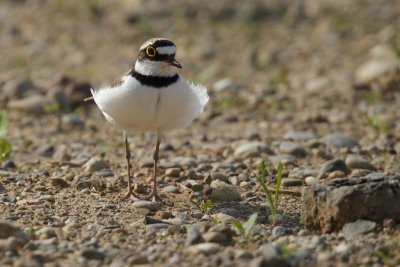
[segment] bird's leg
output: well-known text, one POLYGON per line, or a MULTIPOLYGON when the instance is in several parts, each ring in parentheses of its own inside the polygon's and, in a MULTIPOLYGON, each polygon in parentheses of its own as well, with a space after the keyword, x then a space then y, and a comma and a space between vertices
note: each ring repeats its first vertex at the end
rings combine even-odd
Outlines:
POLYGON ((160 134, 161 133, 157 132, 157 140, 155 149, 153 155, 154 164, 153 179, 153 186, 151 194, 149 196, 153 202, 160 201, 161 203, 161 199, 158 195, 157 190, 157 184, 156 180, 157 174, 158 160, 159 150, 159 146, 161 141, 160 134))
POLYGON ((131 155, 128 142, 128 139, 126 135, 125 131, 123 131, 124 140, 125 144, 125 152, 127 163, 128 182, 128 191, 126 195, 125 194, 125 198, 127 198, 135 200, 140 198, 138 195, 133 192, 131 182, 131 166, 130 161, 131 155))

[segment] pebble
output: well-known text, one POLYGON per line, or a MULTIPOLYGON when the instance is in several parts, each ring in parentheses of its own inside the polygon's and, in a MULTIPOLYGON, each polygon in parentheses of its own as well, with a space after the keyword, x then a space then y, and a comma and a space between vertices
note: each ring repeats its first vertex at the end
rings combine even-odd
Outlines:
POLYGON ((370 232, 375 230, 377 225, 375 222, 366 220, 359 219, 358 221, 347 223, 343 226, 342 232, 346 240, 352 240, 354 237, 362 235, 370 232))
POLYGON ((346 177, 346 175, 343 171, 337 170, 335 171, 334 171, 330 173, 329 174, 327 178, 328 179, 333 179, 342 178, 346 177))
POLYGON ((229 182, 229 180, 224 174, 217 172, 213 173, 211 173, 211 179, 214 180, 219 180, 225 182, 225 183, 229 182))
POLYGON ((102 252, 98 250, 94 249, 86 249, 80 252, 81 256, 89 260, 96 260, 103 261, 105 259, 106 255, 102 252))
POLYGON ((281 185, 285 187, 295 186, 299 186, 303 185, 303 181, 301 179, 293 178, 283 178, 281 181, 281 185))
POLYGON ((86 172, 93 172, 100 171, 104 169, 109 169, 110 167, 108 163, 106 162, 101 158, 96 156, 96 157, 91 158, 90 160, 85 163, 83 167, 86 172))
POLYGON ((12 160, 5 160, 1 165, 1 169, 16 169, 17 166, 16 165, 14 161, 12 160))
POLYGON ((15 237, 20 239, 21 241, 25 243, 29 241, 29 237, 23 230, 16 226, 12 224, 5 222, 0 222, 0 239, 6 239, 10 237, 15 237))
POLYGON ((15 110, 22 111, 27 113, 39 115, 44 113, 45 107, 51 104, 51 101, 45 97, 41 95, 35 94, 22 99, 16 100, 11 100, 8 104, 8 108, 15 110))
POLYGON ((84 121, 77 115, 73 113, 69 113, 62 116, 62 121, 63 125, 69 126, 73 127, 84 128, 84 121))
POLYGON ((375 169, 375 167, 365 159, 362 157, 353 155, 349 155, 346 159, 345 162, 348 167, 352 169, 361 169, 374 171, 375 169))
POLYGON ((234 155, 237 156, 257 156, 261 154, 263 152, 267 152, 269 151, 269 147, 266 143, 262 142, 251 142, 249 143, 243 144, 236 148, 234 152, 234 155))
POLYGON ((52 157, 52 156, 54 153, 54 146, 50 144, 41 144, 43 145, 39 145, 35 150, 35 154, 36 154, 40 156, 47 157, 52 157))
POLYGON ((212 216, 215 221, 223 223, 230 223, 235 220, 237 220, 236 218, 230 215, 223 213, 215 213, 217 214, 213 214, 212 216))
POLYGON ((215 92, 221 92, 229 90, 235 90, 237 89, 237 85, 236 84, 232 79, 228 78, 224 78, 224 79, 219 80, 214 83, 212 87, 215 92))
POLYGON ((323 137, 321 141, 327 145, 328 147, 337 148, 344 148, 351 149, 356 146, 359 146, 358 142, 353 139, 346 136, 342 134, 338 134, 336 133, 334 134, 329 134, 324 137, 323 137))
POLYGON ((296 131, 290 130, 283 135, 283 138, 286 140, 290 140, 294 141, 305 142, 310 140, 315 139, 315 135, 311 132, 300 131, 296 131))
POLYGON ((204 241, 204 239, 202 236, 200 231, 200 227, 197 225, 193 225, 188 228, 187 233, 185 244, 188 245, 192 245, 205 242, 204 241))
POLYGON ((292 142, 282 142, 279 147, 280 152, 285 154, 289 154, 298 157, 305 157, 307 154, 306 150, 300 145, 296 143, 292 142))
POLYGON ((366 176, 372 172, 372 171, 364 169, 353 169, 351 173, 351 176, 354 177, 362 177, 366 176))
POLYGON ((168 193, 179 193, 179 188, 175 186, 171 185, 170 185, 168 186, 167 186, 163 188, 163 192, 168 193))
POLYGON ((38 89, 28 77, 26 77, 22 76, 15 79, 8 80, 1 88, 2 94, 10 99, 17 99, 29 96, 38 91, 38 89))
POLYGON ((280 255, 279 251, 276 247, 271 245, 267 243, 264 243, 258 248, 256 252, 257 254, 262 256, 265 259, 271 259, 277 257, 281 256, 280 255))
POLYGON ((178 168, 169 168, 165 171, 165 175, 169 177, 180 178, 181 170, 178 168))
POLYGON ((307 176, 309 177, 306 177, 304 181, 306 185, 312 185, 317 183, 318 181, 318 179, 317 178, 312 176, 307 176))
POLYGON ((142 209, 146 209, 152 211, 157 211, 160 207, 161 205, 157 202, 148 201, 144 200, 138 200, 140 201, 135 201, 133 204, 134 207, 137 208, 142 209))
POLYGON ((283 165, 294 165, 296 159, 297 158, 292 155, 272 155, 274 156, 269 156, 268 158, 274 165, 278 165, 280 161, 283 165))
POLYGON ((206 243, 202 243, 195 245, 193 245, 189 247, 185 250, 188 250, 186 251, 192 254, 197 254, 201 253, 205 255, 209 255, 214 254, 222 250, 223 248, 222 246, 216 243, 212 243, 208 242, 206 243))
POLYGON ((11 236, 6 239, 0 239, 0 252, 11 251, 16 252, 17 249, 23 246, 23 244, 22 240, 16 237, 11 236))
POLYGON ((203 233, 203 237, 206 242, 222 243, 226 241, 227 239, 226 235, 220 232, 208 232, 204 234, 203 233))
POLYGON ((241 197, 237 190, 233 186, 219 180, 214 180, 210 185, 212 190, 210 198, 216 201, 240 201, 241 197))
POLYGON ((155 224, 150 224, 146 225, 146 229, 149 230, 159 230, 166 229, 172 226, 170 225, 172 224, 162 223, 153 223, 155 224))
POLYGON ((271 234, 272 238, 274 238, 275 239, 288 234, 288 232, 286 228, 282 226, 275 226, 272 230, 271 234))
POLYGON ((343 160, 338 159, 334 159, 326 162, 322 165, 318 177, 320 179, 325 177, 327 173, 330 173, 336 171, 341 171, 347 175, 350 174, 350 171, 346 164, 343 160))

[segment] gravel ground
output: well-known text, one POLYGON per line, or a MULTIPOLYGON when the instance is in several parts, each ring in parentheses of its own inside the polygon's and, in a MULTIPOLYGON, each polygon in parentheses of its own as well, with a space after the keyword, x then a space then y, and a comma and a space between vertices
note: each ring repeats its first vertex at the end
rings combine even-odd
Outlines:
MULTIPOLYGON (((397 214, 376 220, 368 215, 350 219, 341 213, 332 215, 329 227, 313 228, 307 223, 315 211, 301 194, 323 182, 339 183, 353 179, 389 179, 396 187, 400 178, 400 1, 304 1, 300 3, 265 1, 219 1, 207 4, 194 1, 161 4, 157 1, 72 1, 1 1, 0 6, 0 25, 2 57, 0 64, 0 106, 7 112, 9 121, 7 137, 13 148, 11 159, 0 162, 0 266, 335 266, 400 266, 400 228, 397 214), (138 48, 147 38, 163 35, 175 41, 178 48, 177 58, 183 65, 182 76, 206 85, 211 98, 203 115, 187 128, 167 133, 160 148, 160 166, 158 176, 161 196, 166 200, 162 205, 144 201, 133 202, 124 199, 127 183, 122 132, 106 122, 93 103, 83 102, 90 88, 108 84, 128 69, 135 59, 138 48), (283 166, 282 192, 279 196, 278 213, 274 218, 265 196, 257 182, 258 168, 262 159, 271 164, 272 172, 266 176, 269 186, 273 187, 279 161, 283 166), (200 199, 192 189, 195 184, 204 184, 206 198, 214 199, 210 209, 202 212, 190 200, 200 199), (255 212, 259 216, 247 241, 232 225, 233 219, 244 223, 255 212)), ((149 192, 151 183, 154 134, 131 133, 129 138, 133 159, 134 183, 136 192, 149 192)), ((385 212, 387 205, 378 198, 364 204, 385 212)), ((395 187, 389 195, 394 203, 400 196, 395 187)), ((356 206, 357 199, 350 199, 346 207, 356 206)))

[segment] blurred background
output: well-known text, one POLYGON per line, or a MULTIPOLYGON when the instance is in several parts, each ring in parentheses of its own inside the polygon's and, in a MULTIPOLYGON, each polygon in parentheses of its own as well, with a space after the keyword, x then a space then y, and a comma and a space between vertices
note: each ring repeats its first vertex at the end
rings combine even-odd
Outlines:
POLYGON ((400 0, 368 0, 346 1, 331 0, 273 1, 269 0, 247 1, 161 1, 127 0, 116 1, 94 0, 83 1, 75 0, 1 0, 0 5, 1 58, 0 63, 0 103, 10 109, 27 109, 17 101, 38 92, 45 97, 44 102, 54 99, 73 110, 82 104, 79 99, 87 95, 89 87, 99 87, 111 83, 131 67, 137 55, 139 46, 148 38, 163 37, 172 39, 178 47, 177 58, 183 65, 182 73, 186 78, 206 85, 212 97, 204 119, 211 123, 216 119, 216 124, 236 122, 245 124, 256 119, 258 123, 247 131, 255 131, 273 139, 289 129, 310 130, 320 135, 333 131, 344 131, 368 143, 383 135, 383 145, 398 141, 400 128, 397 122, 399 118, 400 0))

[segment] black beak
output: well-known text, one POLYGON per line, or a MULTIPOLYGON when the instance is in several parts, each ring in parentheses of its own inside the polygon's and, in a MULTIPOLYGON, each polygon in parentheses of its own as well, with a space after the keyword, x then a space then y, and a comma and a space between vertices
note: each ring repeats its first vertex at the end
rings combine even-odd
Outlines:
POLYGON ((174 66, 178 68, 182 68, 181 64, 174 58, 168 61, 170 65, 174 66))

